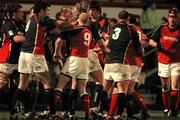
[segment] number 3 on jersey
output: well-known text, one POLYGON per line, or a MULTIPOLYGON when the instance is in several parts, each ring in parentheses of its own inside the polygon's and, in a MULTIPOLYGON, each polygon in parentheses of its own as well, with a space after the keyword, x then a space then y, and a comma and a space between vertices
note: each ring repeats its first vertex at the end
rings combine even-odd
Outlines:
POLYGON ((120 31, 121 33, 121 28, 116 27, 114 30, 114 34, 113 32, 112 37, 115 41, 116 40, 119 38, 120 31))
POLYGON ((91 38, 91 34, 89 32, 85 32, 84 37, 84 45, 89 46, 91 38))

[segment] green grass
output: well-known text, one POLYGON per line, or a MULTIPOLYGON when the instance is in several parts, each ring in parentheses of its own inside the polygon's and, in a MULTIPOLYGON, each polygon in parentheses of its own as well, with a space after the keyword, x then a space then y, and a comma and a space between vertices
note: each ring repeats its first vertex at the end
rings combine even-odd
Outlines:
MULTIPOLYGON (((151 117, 147 120, 180 120, 180 115, 179 113, 178 117, 171 118, 169 117, 164 116, 162 112, 160 111, 151 111, 151 117)), ((10 113, 6 112, 1 111, 0 114, 0 120, 7 120, 7 119, 9 115, 9 114, 10 113)), ((76 114, 78 116, 79 120, 83 120, 84 118, 84 112, 82 111, 77 111, 76 114)), ((23 115, 22 117, 22 113, 18 113, 19 118, 22 119, 23 115)))

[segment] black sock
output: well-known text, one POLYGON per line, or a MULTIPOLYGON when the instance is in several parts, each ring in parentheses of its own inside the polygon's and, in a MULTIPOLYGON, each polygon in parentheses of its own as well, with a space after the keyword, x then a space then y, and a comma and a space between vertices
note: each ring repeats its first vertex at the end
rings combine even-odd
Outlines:
POLYGON ((171 90, 170 97, 170 109, 173 111, 178 111, 178 103, 179 101, 178 96, 179 98, 178 90, 171 90))
POLYGON ((110 100, 108 99, 107 92, 103 90, 102 101, 100 109, 100 111, 106 110, 104 111, 109 111, 110 102, 109 104, 110 100))
POLYGON ((122 114, 126 104, 126 94, 124 93, 118 93, 118 97, 117 104, 118 107, 117 114, 121 114, 120 115, 122 114))
POLYGON ((75 114, 75 110, 77 97, 77 91, 73 89, 70 89, 69 93, 69 97, 68 106, 70 107, 68 107, 70 111, 70 114, 73 115, 75 114))
POLYGON ((30 99, 30 92, 28 91, 24 91, 23 99, 21 100, 23 105, 24 105, 24 112, 26 113, 32 111, 32 106, 33 104, 31 100, 30 99))
MULTIPOLYGON (((18 89, 16 88, 12 87, 14 88, 10 88, 10 90, 8 92, 8 96, 5 97, 8 97, 4 100, 7 100, 7 105, 8 103, 9 110, 11 110, 12 100, 14 99, 12 99, 14 95, 16 90, 18 89)), ((1 97, 2 99, 2 95, 0 95, 1 97)), ((4 97, 3 96, 3 98, 4 98, 4 97)))
POLYGON ((93 99, 92 98, 94 89, 95 87, 95 82, 87 82, 86 89, 87 92, 90 97, 90 105, 92 108, 93 101, 92 103, 93 99))
POLYGON ((50 105, 49 106, 50 110, 50 114, 55 114, 56 113, 55 102, 54 97, 54 93, 53 89, 46 89, 45 91, 46 101, 47 99, 46 104, 50 105))
POLYGON ((68 111, 68 107, 69 95, 69 90, 64 90, 61 95, 62 105, 62 111, 68 111))
POLYGON ((131 94, 127 94, 126 108, 126 113, 127 111, 128 116, 132 116, 134 114, 139 113, 141 109, 138 103, 134 100, 132 95, 131 94))
POLYGON ((98 84, 98 85, 95 86, 93 93, 92 99, 92 101, 93 99, 92 104, 93 102, 92 107, 98 107, 99 106, 101 101, 102 101, 103 87, 103 86, 98 84))
POLYGON ((14 94, 11 107, 10 114, 12 115, 16 113, 17 111, 17 107, 19 99, 20 101, 25 98, 23 98, 23 97, 25 93, 23 90, 19 89, 18 88, 14 94))

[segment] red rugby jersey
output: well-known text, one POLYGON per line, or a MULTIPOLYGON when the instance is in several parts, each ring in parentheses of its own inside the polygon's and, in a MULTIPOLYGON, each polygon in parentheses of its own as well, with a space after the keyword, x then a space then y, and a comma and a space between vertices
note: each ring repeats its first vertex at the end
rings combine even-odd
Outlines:
POLYGON ((62 36, 63 40, 68 40, 70 43, 70 49, 71 47, 70 54, 68 55, 73 56, 84 57, 88 57, 88 52, 90 43, 92 40, 92 34, 90 30, 84 27, 78 27, 73 29, 65 31, 64 30, 61 34, 61 38, 62 36))
MULTIPOLYGON (((133 50, 131 50, 131 54, 129 54, 129 59, 130 65, 135 65, 139 67, 142 67, 143 63, 141 57, 143 56, 138 55, 135 51, 135 49, 132 43, 128 46, 133 50)), ((143 41, 142 40, 143 31, 137 26, 133 24, 129 25, 132 26, 137 32, 139 36, 139 42, 143 41)))
POLYGON ((162 45, 162 49, 158 51, 158 62, 165 64, 180 62, 180 56, 179 52, 180 48, 180 26, 179 26, 175 29, 170 29, 168 26, 168 24, 163 24, 165 25, 162 25, 157 29, 156 30, 154 33, 151 38, 156 41, 161 43, 162 45))

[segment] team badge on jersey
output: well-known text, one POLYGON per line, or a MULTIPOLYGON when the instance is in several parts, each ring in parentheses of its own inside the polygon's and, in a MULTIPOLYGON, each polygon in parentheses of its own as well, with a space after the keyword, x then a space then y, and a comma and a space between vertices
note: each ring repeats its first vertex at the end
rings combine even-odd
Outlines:
POLYGON ((14 35, 13 31, 11 30, 9 32, 8 30, 8 34, 11 36, 14 35))

